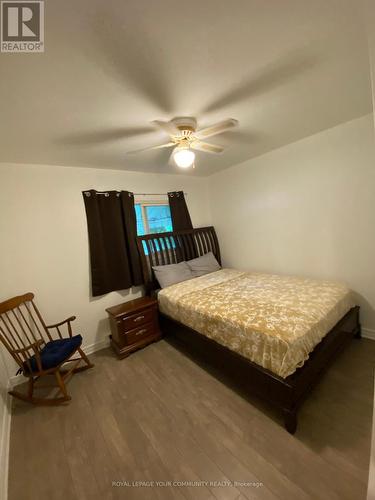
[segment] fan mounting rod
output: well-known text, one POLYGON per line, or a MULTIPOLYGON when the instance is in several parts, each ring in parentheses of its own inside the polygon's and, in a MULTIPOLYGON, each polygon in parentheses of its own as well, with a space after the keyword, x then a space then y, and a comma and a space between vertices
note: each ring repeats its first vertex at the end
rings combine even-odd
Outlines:
POLYGON ((172 120, 172 122, 178 130, 179 130, 184 133, 185 131, 188 132, 193 133, 196 131, 197 125, 196 119, 192 117, 177 117, 172 120))

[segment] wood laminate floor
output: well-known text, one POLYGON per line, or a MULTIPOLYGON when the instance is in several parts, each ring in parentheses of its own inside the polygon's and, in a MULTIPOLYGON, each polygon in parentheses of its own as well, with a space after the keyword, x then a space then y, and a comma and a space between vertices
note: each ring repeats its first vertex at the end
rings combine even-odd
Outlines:
POLYGON ((200 500, 271 499, 294 500, 314 499, 365 500, 370 450, 375 350, 375 342, 363 339, 352 343, 340 356, 300 411, 299 427, 294 437, 284 430, 280 416, 257 401, 247 399, 215 377, 164 340, 149 346, 119 362, 108 348, 91 356, 96 365, 94 369, 77 375, 69 382, 69 390, 73 398, 69 405, 62 407, 32 407, 18 401, 13 401, 10 453, 9 500, 62 500, 131 499, 182 499, 200 500), (153 487, 147 484, 136 486, 136 481, 154 481, 153 487))

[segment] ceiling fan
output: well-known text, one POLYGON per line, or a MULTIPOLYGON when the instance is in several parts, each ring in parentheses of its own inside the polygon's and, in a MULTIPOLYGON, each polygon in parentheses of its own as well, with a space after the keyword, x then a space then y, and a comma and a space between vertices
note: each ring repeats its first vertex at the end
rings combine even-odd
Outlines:
POLYGON ((166 143, 128 152, 128 154, 135 154, 150 150, 174 147, 171 156, 177 166, 183 168, 194 167, 195 154, 193 150, 203 151, 208 153, 219 154, 223 152, 224 148, 218 145, 205 142, 204 139, 220 134, 238 125, 238 121, 234 119, 228 119, 206 128, 197 130, 197 120, 193 117, 178 117, 168 122, 156 120, 150 123, 166 132, 170 137, 170 141, 166 143))

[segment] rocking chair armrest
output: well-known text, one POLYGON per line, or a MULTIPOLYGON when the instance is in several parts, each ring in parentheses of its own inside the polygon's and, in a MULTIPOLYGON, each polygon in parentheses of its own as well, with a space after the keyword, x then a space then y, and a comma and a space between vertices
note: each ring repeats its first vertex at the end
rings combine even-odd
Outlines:
POLYGON ((70 339, 72 336, 72 331, 71 322, 75 320, 76 318, 76 316, 72 316, 58 323, 52 325, 46 326, 47 330, 49 330, 55 328, 56 328, 57 331, 60 338, 63 338, 59 328, 62 325, 67 324, 68 332, 70 339))
POLYGON ((56 328, 66 323, 69 323, 75 320, 76 318, 76 316, 72 316, 58 323, 51 325, 46 325, 46 328, 49 329, 56 328))

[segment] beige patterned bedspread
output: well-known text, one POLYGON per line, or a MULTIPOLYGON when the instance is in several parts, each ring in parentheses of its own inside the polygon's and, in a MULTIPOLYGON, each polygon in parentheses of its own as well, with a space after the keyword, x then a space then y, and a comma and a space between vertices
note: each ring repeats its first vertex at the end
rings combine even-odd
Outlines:
POLYGON ((231 269, 222 270, 168 287, 160 291, 158 297, 161 312, 236 352, 267 369, 284 378, 291 374, 308 359, 309 354, 322 339, 349 310, 354 304, 350 290, 345 286, 339 283, 268 274, 246 273, 231 269))

